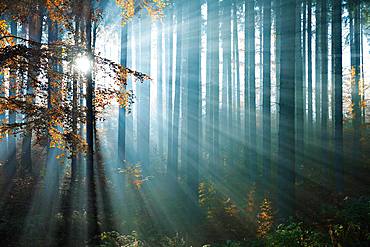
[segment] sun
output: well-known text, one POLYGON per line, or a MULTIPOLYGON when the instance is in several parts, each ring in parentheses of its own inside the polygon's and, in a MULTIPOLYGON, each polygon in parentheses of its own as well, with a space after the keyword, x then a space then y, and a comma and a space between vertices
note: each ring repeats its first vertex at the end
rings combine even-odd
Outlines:
POLYGON ((91 63, 88 57, 84 55, 79 55, 75 61, 75 65, 76 69, 85 74, 91 69, 91 63))

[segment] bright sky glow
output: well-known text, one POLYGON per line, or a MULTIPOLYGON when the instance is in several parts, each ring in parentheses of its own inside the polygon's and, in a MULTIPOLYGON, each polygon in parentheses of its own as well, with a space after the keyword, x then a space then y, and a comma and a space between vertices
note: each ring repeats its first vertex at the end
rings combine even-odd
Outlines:
POLYGON ((75 63, 76 69, 85 74, 89 71, 91 67, 91 63, 87 56, 81 55, 76 59, 75 63))

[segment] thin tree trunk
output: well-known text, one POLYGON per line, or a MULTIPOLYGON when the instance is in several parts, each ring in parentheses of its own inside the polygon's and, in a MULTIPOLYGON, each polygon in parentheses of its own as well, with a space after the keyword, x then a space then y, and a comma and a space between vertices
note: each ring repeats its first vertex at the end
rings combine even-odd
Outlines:
MULTIPOLYGON (((251 34, 249 28, 250 30, 250 24, 248 24, 250 21, 250 15, 248 9, 250 8, 250 4, 249 0, 245 0, 244 5, 245 10, 244 29, 244 39, 245 43, 244 44, 245 48, 244 55, 244 109, 244 142, 245 160, 248 161, 251 152, 250 149, 250 132, 251 134, 250 127, 250 117, 249 106, 250 102, 249 100, 250 96, 249 77, 250 71, 249 67, 250 59, 249 53, 250 45, 251 34)), ((244 174, 247 178, 249 183, 251 179, 249 168, 249 162, 245 167, 244 174)))
POLYGON ((263 181, 270 182, 271 158, 271 0, 264 0, 263 3, 263 113, 262 117, 263 127, 263 181))
POLYGON ((233 21, 234 25, 233 26, 233 30, 234 38, 233 36, 234 46, 234 51, 235 67, 236 71, 235 71, 236 91, 236 107, 237 117, 236 121, 238 129, 241 123, 241 109, 240 96, 241 92, 240 81, 240 67, 239 58, 240 60, 239 53, 239 40, 238 27, 237 4, 238 0, 234 0, 233 7, 233 21))
POLYGON ((174 106, 174 118, 173 123, 172 154, 172 158, 170 159, 173 163, 173 172, 176 179, 178 175, 178 169, 179 151, 178 147, 179 143, 179 139, 180 111, 180 95, 182 72, 182 56, 183 26, 182 22, 183 4, 179 1, 177 1, 176 12, 177 10, 176 16, 177 20, 176 27, 176 62, 175 83, 174 106))
MULTIPOLYGON (((319 134, 321 125, 320 123, 321 117, 321 84, 321 53, 320 55, 321 47, 321 22, 320 24, 321 16, 320 5, 319 0, 316 0, 315 13, 316 30, 315 31, 315 109, 316 115, 315 113, 316 119, 316 134, 319 134)), ((316 144, 320 146, 319 142, 316 144)))
MULTIPOLYGON (((222 37, 223 59, 223 68, 222 93, 222 115, 224 120, 222 128, 230 130, 231 126, 232 116, 231 117, 232 109, 232 105, 231 101, 232 97, 231 92, 232 88, 231 73, 231 10, 230 6, 229 1, 222 1, 222 9, 223 13, 222 20, 222 37)), ((223 151, 223 155, 224 159, 228 162, 231 157, 227 157, 228 149, 231 143, 231 139, 227 131, 223 131, 223 151)))
POLYGON ((157 117, 158 131, 158 151, 161 157, 163 153, 163 146, 164 142, 163 135, 163 89, 162 91, 163 83, 163 78, 162 74, 163 64, 162 43, 163 37, 162 38, 163 32, 163 24, 161 20, 159 20, 158 23, 157 28, 158 26, 157 35, 157 103, 158 101, 157 108, 157 113, 158 119, 157 117))
POLYGON ((302 39, 302 23, 301 18, 302 4, 302 0, 298 0, 296 4, 296 9, 297 13, 296 20, 296 51, 295 55, 296 63, 295 71, 296 75, 295 77, 296 89, 296 133, 296 161, 299 168, 303 165, 304 135, 304 112, 303 89, 303 72, 302 39))
MULTIPOLYGON (((75 74, 73 80, 72 93, 73 97, 72 106, 72 131, 74 135, 78 134, 77 112, 78 108, 78 81, 76 77, 76 75, 75 74)), ((77 171, 77 151, 75 147, 74 146, 72 151, 71 170, 71 176, 73 181, 76 177, 78 172, 77 171)), ((75 45, 78 46, 79 42, 79 35, 80 23, 77 16, 76 15, 75 22, 75 45)), ((50 88, 51 92, 52 88, 50 88)))
POLYGON ((352 110, 353 126, 354 130, 353 139, 353 149, 352 155, 353 161, 356 165, 360 160, 360 135, 361 115, 360 102, 361 98, 359 89, 360 75, 360 0, 355 0, 351 5, 349 11, 353 14, 350 14, 350 33, 352 34, 351 45, 351 61, 352 99, 353 106, 352 110))
POLYGON ((248 76, 249 98, 249 123, 250 137, 248 145, 249 145, 249 155, 248 159, 249 163, 249 168, 250 180, 253 184, 256 180, 257 174, 257 156, 256 152, 257 144, 254 142, 257 140, 256 127, 256 98, 255 75, 255 8, 255 3, 251 0, 247 0, 247 12, 248 20, 247 27, 248 25, 247 31, 250 32, 248 42, 247 54, 248 58, 248 76))
POLYGON ((328 144, 328 112, 328 22, 327 18, 328 12, 328 4, 326 0, 321 0, 321 26, 320 30, 321 34, 320 36, 321 40, 321 84, 321 91, 322 95, 321 104, 321 140, 322 156, 321 160, 324 165, 324 171, 325 177, 327 177, 328 167, 327 156, 328 152, 327 148, 328 144))
MULTIPOLYGON (((1 133, 0 138, 0 161, 2 165, 4 161, 5 165, 6 163, 5 170, 7 178, 10 174, 10 167, 11 169, 10 162, 7 160, 9 159, 8 155, 9 155, 7 148, 7 134, 5 133, 1 133)), ((4 97, 5 95, 5 90, 4 83, 5 85, 4 74, 3 76, 4 72, 1 67, 0 70, 0 97, 4 97)), ((0 123, 1 125, 6 117, 6 115, 5 111, 0 113, 0 123)))
MULTIPOLYGON (((118 135, 118 154, 119 162, 125 162, 126 158, 126 109, 124 108, 120 108, 119 111, 118 135)), ((128 26, 126 23, 125 25, 121 27, 121 46, 120 63, 123 67, 127 67, 127 63, 128 41, 128 26)), ((126 88, 126 86, 124 86, 124 91, 126 88)))
MULTIPOLYGON (((237 14, 238 1, 234 0, 233 3, 233 50, 235 73, 236 94, 233 94, 235 98, 234 100, 235 102, 236 119, 232 121, 233 125, 232 126, 233 130, 234 145, 240 146, 242 144, 240 141, 240 134, 242 130, 241 125, 241 106, 240 99, 241 93, 240 78, 239 49, 238 18, 237 14)), ((233 146, 233 153, 230 155, 233 155, 233 159, 234 163, 241 159, 239 149, 233 146)), ((234 88, 235 91, 235 85, 234 88)))
POLYGON ((308 109, 307 126, 307 133, 308 133, 307 137, 310 144, 311 144, 313 116, 313 102, 312 95, 313 97, 312 86, 312 0, 307 0, 308 2, 308 7, 307 5, 308 10, 307 25, 307 74, 307 89, 308 99, 307 105, 308 109))

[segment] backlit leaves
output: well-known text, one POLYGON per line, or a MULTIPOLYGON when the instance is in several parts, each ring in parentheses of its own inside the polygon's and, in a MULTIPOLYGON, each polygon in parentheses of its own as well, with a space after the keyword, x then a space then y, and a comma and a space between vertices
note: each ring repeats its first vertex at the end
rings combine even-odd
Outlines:
POLYGON ((10 32, 9 31, 9 27, 6 21, 0 19, 0 47, 3 48, 9 45, 14 45, 14 40, 10 32))
MULTIPOLYGON (((76 16, 83 18, 86 14, 86 9, 83 5, 83 1, 59 0, 39 0, 33 1, 27 0, 18 3, 10 1, 1 1, 0 8, 1 13, 10 14, 11 18, 18 22, 23 22, 43 8, 47 11, 47 16, 50 20, 53 28, 63 27, 58 32, 68 32, 64 40, 54 41, 50 44, 39 43, 24 38, 11 36, 8 23, 0 18, 0 61, 1 71, 4 81, 0 87, 1 92, 11 92, 0 95, 0 113, 12 112, 23 118, 13 122, 2 121, 0 125, 0 134, 2 138, 8 135, 32 133, 36 142, 43 143, 47 140, 50 147, 68 151, 72 155, 86 151, 87 144, 84 138, 79 135, 80 127, 86 124, 86 118, 87 110, 84 104, 85 90, 87 81, 85 75, 74 69, 74 58, 88 52, 84 44, 84 37, 81 33, 81 42, 75 42, 71 35, 75 34, 73 22, 76 16), (72 92, 73 82, 78 85, 77 94, 72 92), (73 105, 73 98, 77 98, 78 103, 73 105), (19 39, 18 45, 14 43, 14 38, 19 39)), ((115 102, 129 111, 134 97, 132 91, 126 90, 127 81, 129 76, 141 82, 151 79, 146 75, 122 66, 108 59, 103 58, 98 54, 93 54, 94 64, 93 73, 99 71, 114 81, 114 85, 99 85, 94 88, 94 115, 97 120, 103 120, 103 113, 115 102)), ((135 0, 116 1, 123 11, 123 15, 130 19, 135 13, 135 0)), ((160 1, 143 1, 139 3, 139 8, 148 10, 153 8, 161 9, 160 1)), ((92 13, 94 22, 98 22, 102 17, 103 12, 98 8, 92 13)), ((139 188, 145 179, 138 177, 132 180, 132 184, 139 188)))
POLYGON ((120 168, 119 167, 118 172, 124 174, 128 177, 129 184, 134 186, 134 188, 138 190, 141 188, 145 181, 147 181, 151 178, 149 177, 145 177, 143 176, 141 167, 139 164, 131 165, 129 164, 124 167, 126 168, 120 168))
POLYGON ((273 225, 273 213, 272 209, 271 202, 269 199, 265 198, 264 199, 260 207, 260 211, 257 216, 257 236, 261 238, 265 237, 269 232, 271 229, 273 225))
POLYGON ((122 23, 124 24, 135 15, 135 0, 116 0, 116 4, 121 8, 122 23))
POLYGON ((149 15, 154 18, 157 18, 162 16, 163 10, 166 6, 166 4, 164 0, 141 0, 137 1, 133 0, 116 0, 116 4, 121 8, 122 24, 126 24, 139 10, 146 10, 149 15))

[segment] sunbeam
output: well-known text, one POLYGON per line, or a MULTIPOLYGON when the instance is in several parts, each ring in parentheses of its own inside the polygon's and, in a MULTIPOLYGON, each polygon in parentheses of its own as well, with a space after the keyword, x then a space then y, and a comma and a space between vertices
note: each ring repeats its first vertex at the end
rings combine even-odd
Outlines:
POLYGON ((368 177, 370 170, 369 112, 370 78, 370 3, 364 0, 272 0, 139 0, 13 1, 0 1, 0 246, 141 246, 145 247, 230 246, 369 246, 370 185, 368 177))

